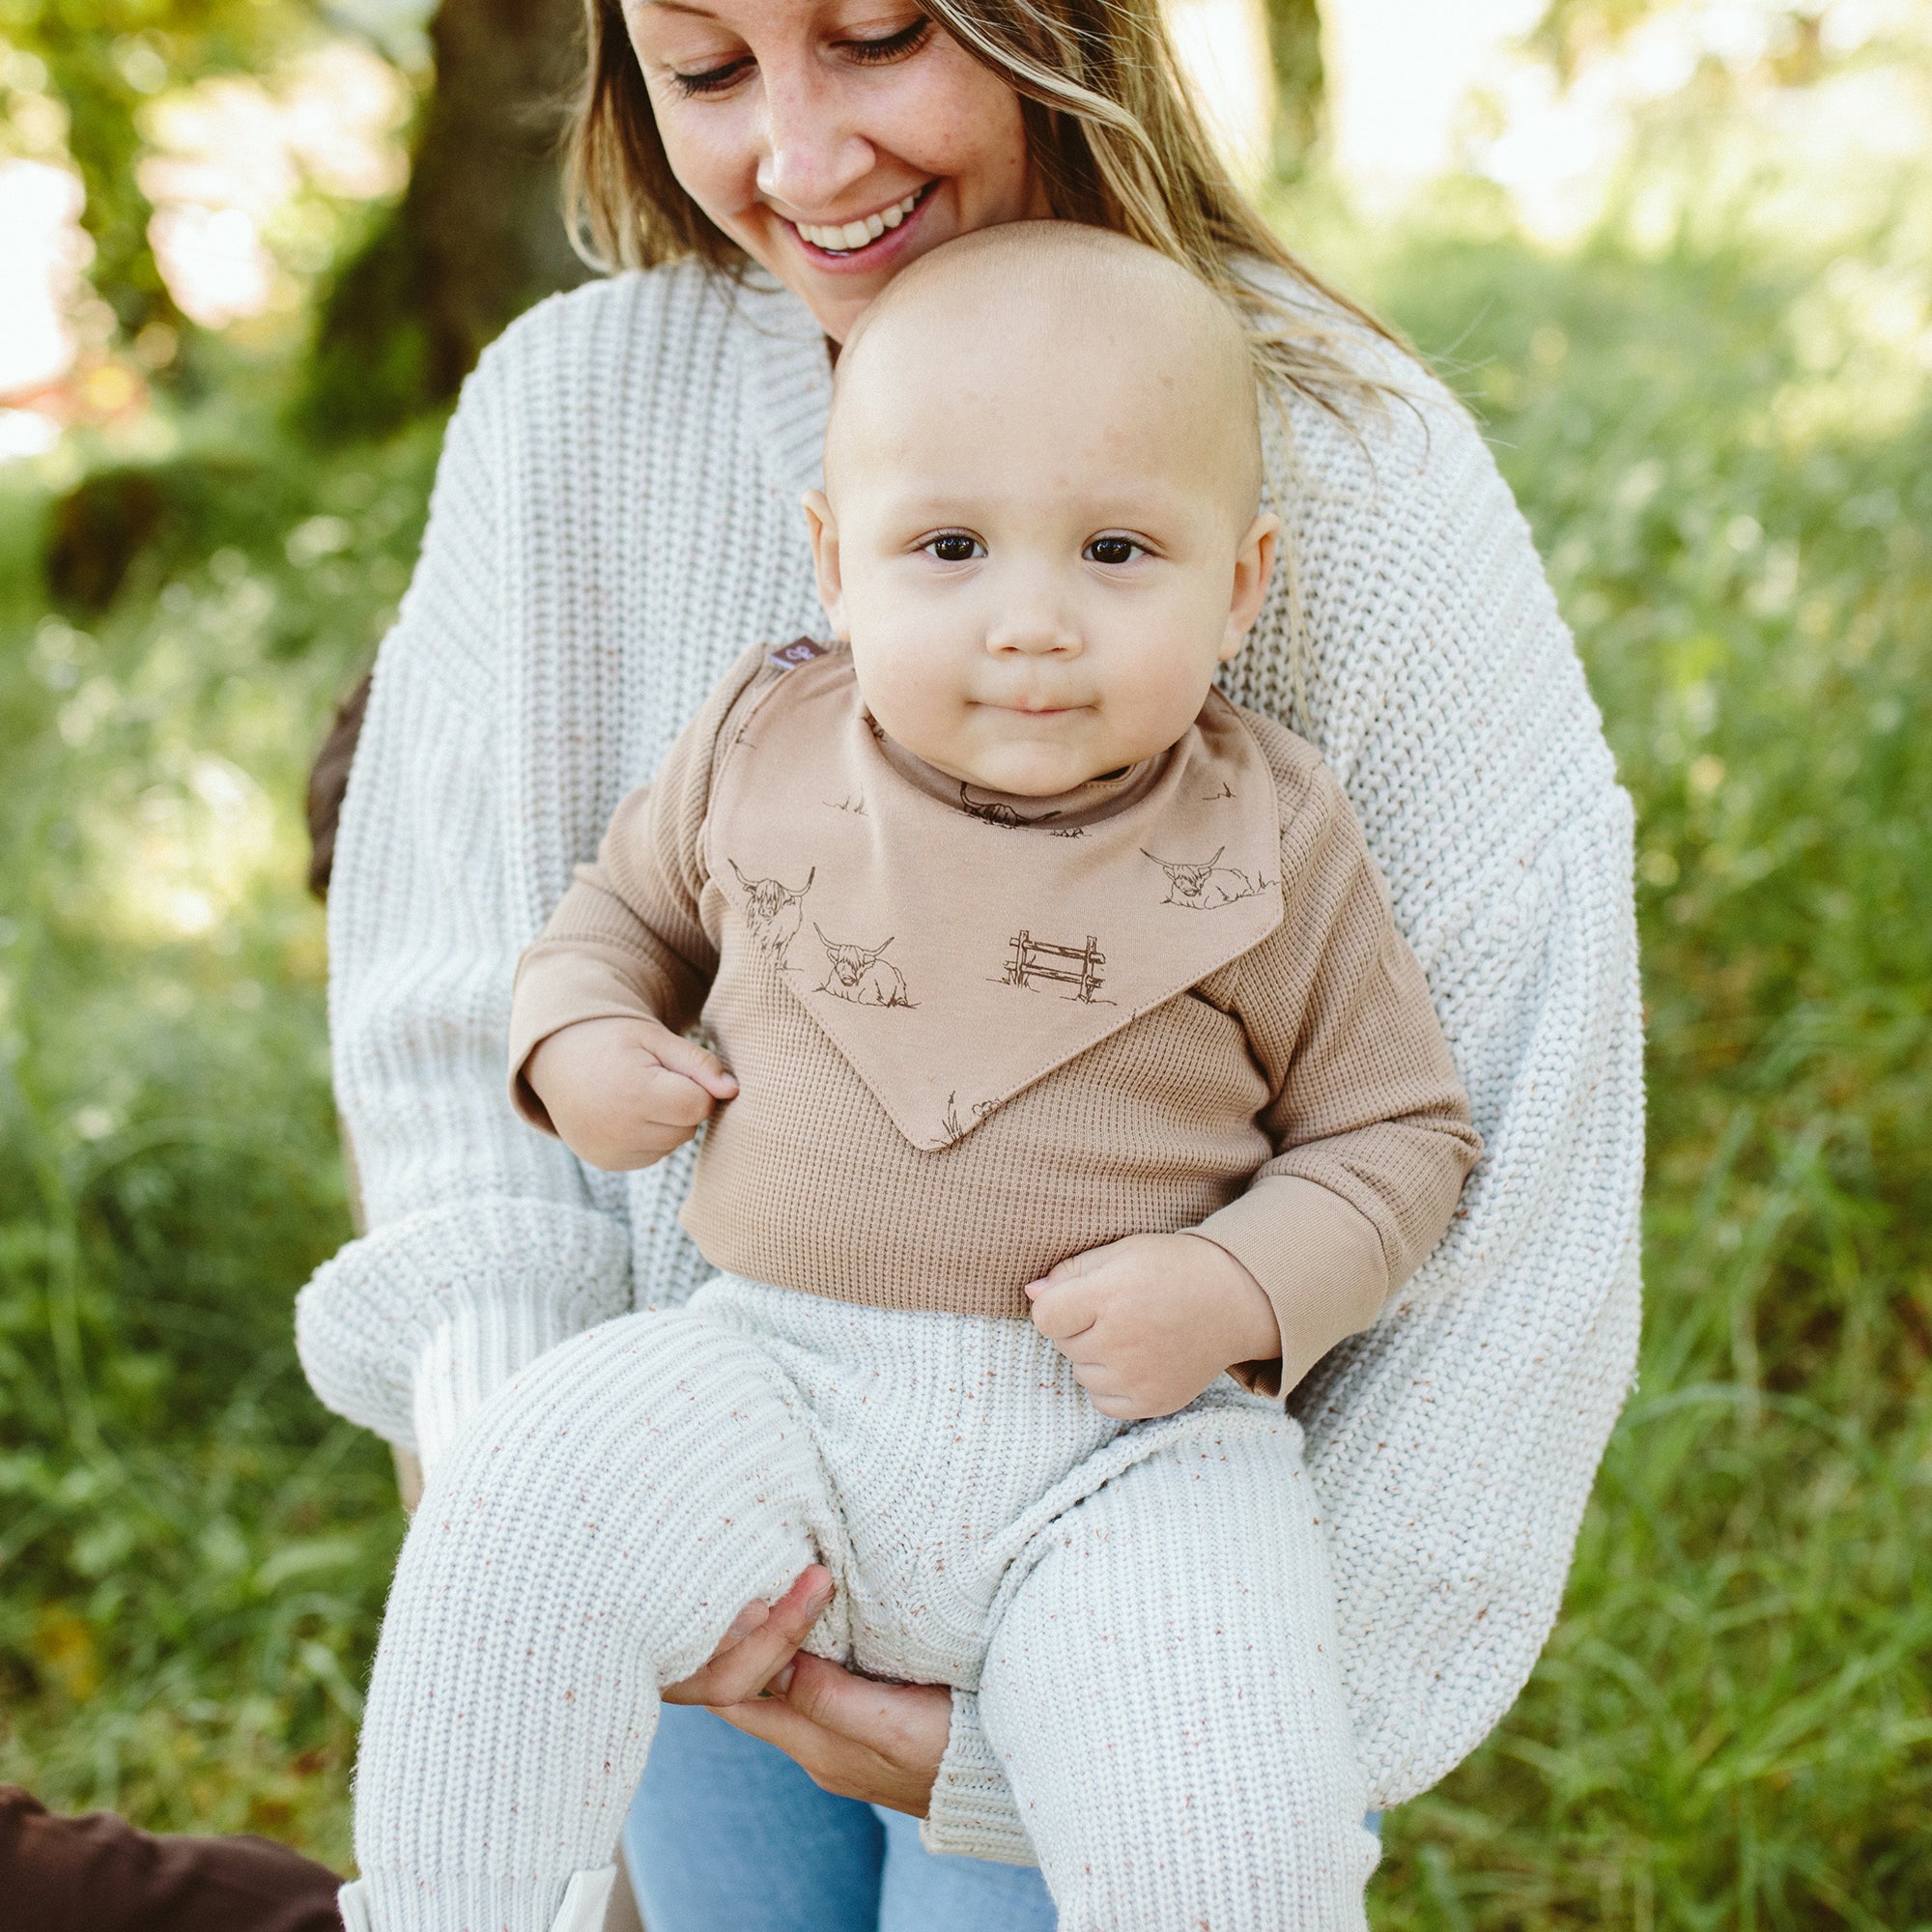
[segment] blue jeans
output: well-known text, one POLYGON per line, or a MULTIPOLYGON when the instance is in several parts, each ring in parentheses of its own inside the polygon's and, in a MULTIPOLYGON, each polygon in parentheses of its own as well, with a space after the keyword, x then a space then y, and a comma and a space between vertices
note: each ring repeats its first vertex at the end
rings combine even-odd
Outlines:
POLYGON ((1057 1917, 1038 1870, 929 1853, 920 1844, 918 1820, 821 1791, 790 1758, 699 1708, 664 1705, 645 1774, 624 1829, 625 1849, 648 1932, 981 1932, 989 1924, 1008 1932, 1053 1932, 1057 1917))
MULTIPOLYGON (((623 1832, 627 1857, 648 1932, 979 1932, 989 1923, 1013 1932, 1054 1932, 1057 1917, 1038 1870, 928 1853, 921 1843, 916 1819, 822 1792, 790 1758, 699 1708, 664 1705, 648 1766, 623 1832)), ((1379 1815, 1371 1813, 1365 1823, 1378 1832, 1379 1815)))

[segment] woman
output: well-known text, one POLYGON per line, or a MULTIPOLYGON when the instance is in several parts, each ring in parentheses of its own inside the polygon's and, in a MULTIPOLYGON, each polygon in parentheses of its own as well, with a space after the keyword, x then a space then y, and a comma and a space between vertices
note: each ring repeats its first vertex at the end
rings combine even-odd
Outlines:
MULTIPOLYGON (((1301 271, 1216 172, 1150 0, 590 0, 590 70, 573 155, 581 204, 609 260, 642 269, 543 305, 488 353, 452 422, 418 575, 382 656, 345 811, 330 911, 337 1087, 363 1172, 371 1231, 318 1274, 298 1316, 304 1365, 326 1403, 435 1462, 482 1399, 521 1363, 598 1320, 689 1293, 699 1264, 673 1223, 688 1160, 620 1179, 591 1173, 514 1121, 503 1101, 502 1036, 512 967, 623 790, 648 770, 744 644, 821 630, 798 497, 816 480, 831 350, 901 265, 955 234, 1013 218, 1082 218, 1157 245, 1248 303, 1281 409, 1269 487, 1290 526, 1293 565, 1227 683, 1231 695, 1306 730, 1347 784, 1426 971, 1489 1148, 1456 1229, 1400 1302, 1293 1391, 1330 1542, 1355 1732, 1378 1802, 1396 1803, 1440 1777, 1514 1699, 1554 1615, 1578 1515, 1634 1353, 1641 1105, 1627 805, 1526 531, 1471 424, 1384 335, 1301 271)), ((1053 1923, 1011 1797, 965 1693, 863 1684, 813 1659, 780 1676, 825 1579, 815 1572, 673 1697, 722 1708, 668 1713, 627 1833, 653 1932, 720 1926, 850 1928, 1053 1923)))

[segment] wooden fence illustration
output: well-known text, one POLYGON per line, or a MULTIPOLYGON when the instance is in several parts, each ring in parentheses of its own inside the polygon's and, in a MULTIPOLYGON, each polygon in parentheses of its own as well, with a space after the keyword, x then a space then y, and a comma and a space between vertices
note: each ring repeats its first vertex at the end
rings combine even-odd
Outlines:
POLYGON ((1040 980, 1061 983, 1076 988, 1069 997, 1092 1003, 1103 981, 1100 970, 1106 963, 1106 955, 1099 951, 1095 935, 1087 935, 1084 948, 1074 948, 1037 941, 1024 929, 1011 938, 1012 954, 1004 971, 1007 983, 1025 987, 1040 980), (1068 962, 1064 965, 1041 963, 1048 961, 1068 962))

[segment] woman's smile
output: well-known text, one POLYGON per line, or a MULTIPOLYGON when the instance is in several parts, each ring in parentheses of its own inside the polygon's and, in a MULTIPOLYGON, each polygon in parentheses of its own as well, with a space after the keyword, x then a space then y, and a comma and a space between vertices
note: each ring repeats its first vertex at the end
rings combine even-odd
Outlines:
POLYGON ((676 180, 717 228, 805 300, 829 337, 841 341, 870 299, 912 259, 963 233, 1051 213, 1029 154, 1018 98, 1008 85, 900 0, 637 0, 627 14, 632 39, 653 96, 658 134, 676 180))
POLYGON ((793 232, 807 260, 821 273, 855 269, 869 273, 897 264, 917 243, 922 216, 938 183, 930 180, 896 202, 869 213, 823 223, 807 222, 775 211, 793 232))

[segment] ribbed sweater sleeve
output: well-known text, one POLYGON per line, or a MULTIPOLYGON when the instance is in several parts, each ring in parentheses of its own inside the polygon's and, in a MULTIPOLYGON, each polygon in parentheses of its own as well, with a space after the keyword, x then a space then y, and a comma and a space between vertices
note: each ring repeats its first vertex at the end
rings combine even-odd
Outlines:
POLYGON ((298 1298, 296 1336, 307 1378, 327 1406, 435 1463, 464 1418, 515 1369, 571 1334, 630 1306, 629 1247, 625 1227, 593 1208, 580 1164, 557 1143, 530 1131, 501 1102, 502 1039, 514 961, 526 938, 505 859, 513 840, 498 812, 503 725, 512 708, 497 652, 505 549, 500 486, 507 467, 491 361, 469 381, 446 440, 420 562, 397 623, 384 643, 344 808, 329 912, 331 1032, 337 1097, 363 1179, 370 1232, 324 1265, 298 1298))

